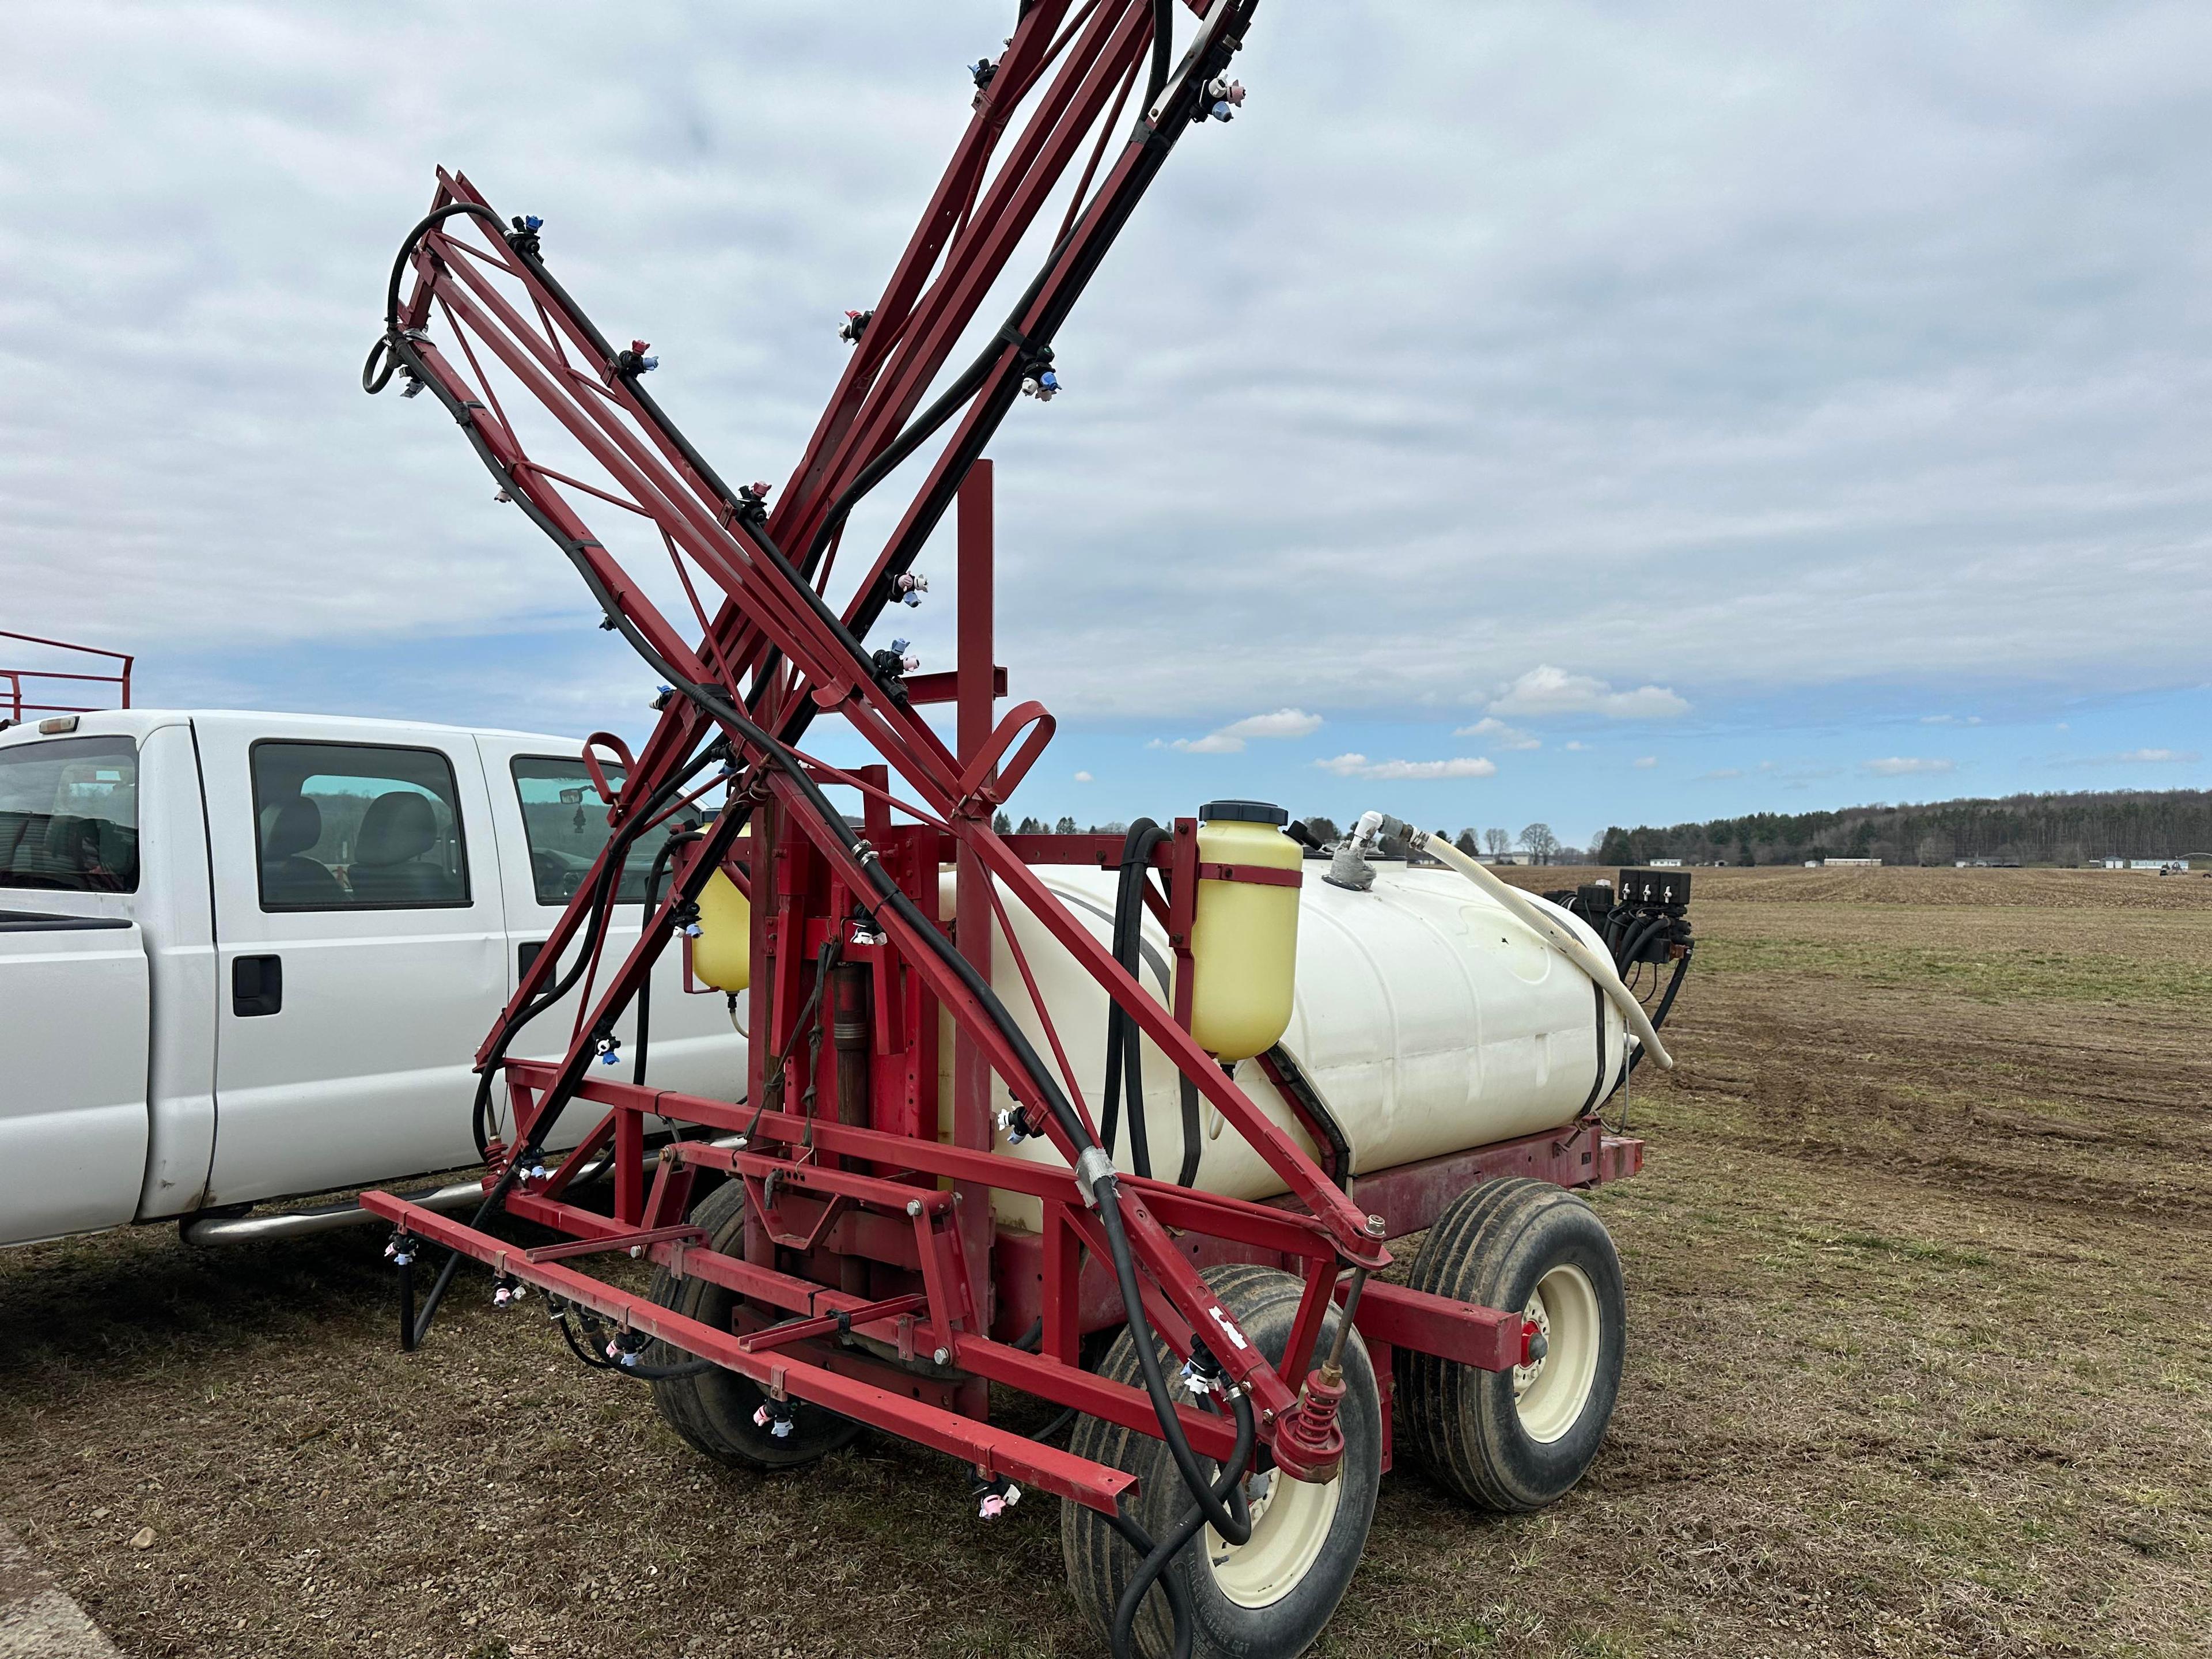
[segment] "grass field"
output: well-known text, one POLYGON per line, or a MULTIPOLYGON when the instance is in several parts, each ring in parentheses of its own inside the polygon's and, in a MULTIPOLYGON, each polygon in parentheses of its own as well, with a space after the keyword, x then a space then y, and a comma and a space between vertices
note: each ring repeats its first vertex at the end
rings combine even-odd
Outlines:
MULTIPOLYGON (((1681 1065, 1638 1086, 1630 1110, 1650 1144, 1645 1175, 1595 1195, 1628 1270, 1632 1348, 1613 1433, 1587 1482, 1549 1513, 1506 1522, 1468 1511, 1407 1467, 1388 1479, 1362 1572, 1317 1653, 1341 1656, 2185 1655, 2212 1651, 2212 882, 2107 872, 1698 871, 1698 963, 1668 1033, 1681 1065)), ((964 1470, 872 1436, 807 1472, 765 1480, 703 1464, 661 1427, 640 1389, 578 1370, 539 1318, 495 1316, 471 1293, 418 1357, 394 1352, 390 1276, 368 1231, 289 1249, 193 1251, 155 1229, 0 1255, 0 1513, 131 1655, 433 1655, 480 1659, 718 1655, 1094 1655, 1064 1589, 1054 1504, 1032 1500, 994 1528, 973 1524, 964 1470)))

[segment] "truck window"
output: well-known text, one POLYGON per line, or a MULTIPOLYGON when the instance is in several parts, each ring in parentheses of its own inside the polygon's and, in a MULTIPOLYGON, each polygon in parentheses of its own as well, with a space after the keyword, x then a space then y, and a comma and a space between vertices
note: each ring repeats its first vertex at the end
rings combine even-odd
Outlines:
POLYGON ((262 908, 268 910, 437 908, 470 903, 465 848, 452 763, 439 750, 385 745, 265 741, 252 745, 252 758, 262 908))
POLYGON ((0 748, 0 886, 96 892, 136 892, 139 869, 137 818, 137 749, 132 739, 118 737, 88 737, 23 743, 0 748))
MULTIPOLYGON (((565 905, 575 892, 611 834, 606 815, 610 803, 596 790, 580 759, 520 756, 511 764, 529 848, 535 897, 543 906, 565 905)), ((627 856, 617 891, 617 902, 641 902, 653 860, 669 834, 698 827, 703 817, 696 808, 685 808, 665 826, 641 837, 627 856)), ((623 774, 619 765, 603 766, 611 784, 619 788, 623 774)))

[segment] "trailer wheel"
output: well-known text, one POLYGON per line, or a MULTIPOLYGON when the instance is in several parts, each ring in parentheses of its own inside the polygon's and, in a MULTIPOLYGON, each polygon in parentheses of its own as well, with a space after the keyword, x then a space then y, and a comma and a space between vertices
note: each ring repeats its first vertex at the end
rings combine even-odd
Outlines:
POLYGON ((1510 1178, 1480 1183, 1455 1200, 1430 1231, 1409 1279, 1413 1288, 1491 1307, 1521 1310, 1543 1331, 1548 1352, 1531 1365, 1497 1373, 1400 1347, 1394 1364, 1401 1443, 1414 1451, 1442 1482, 1476 1504, 1502 1511, 1535 1510, 1559 1498, 1582 1478, 1599 1448, 1613 1408, 1624 1357, 1625 1302, 1620 1261, 1601 1222, 1581 1197, 1544 1181, 1510 1178))
MULTIPOLYGON (((1317 1485, 1291 1480, 1261 1453, 1260 1472, 1247 1477, 1247 1498, 1255 1516, 1249 1543, 1231 1547, 1207 1527, 1170 1567, 1189 1587, 1195 1612, 1194 1659, 1273 1659, 1302 1653, 1332 1617, 1351 1583, 1368 1534, 1381 1474, 1382 1430, 1377 1383, 1364 1344, 1355 1329, 1346 1347, 1341 1423, 1346 1445, 1343 1467, 1334 1481, 1317 1485)), ((1127 1513, 1150 1534, 1159 1536, 1189 1510, 1189 1501, 1169 1449, 1152 1436, 1084 1415, 1071 1437, 1069 1451, 1137 1474, 1140 1485, 1127 1513)), ((1072 1501, 1062 1501, 1062 1553, 1073 1595, 1103 1637, 1118 1601, 1139 1558, 1097 1513, 1072 1501)), ((1209 1269, 1202 1276, 1264 1355, 1279 1364, 1287 1347, 1304 1285, 1296 1275, 1242 1263, 1209 1269)), ((1164 1659, 1172 1649, 1172 1623, 1164 1594, 1155 1589, 1136 1621, 1137 1647, 1149 1659, 1164 1659)), ((1133 1345, 1126 1328, 1114 1343, 1099 1373, 1107 1379, 1142 1388, 1133 1345)), ((1318 1346, 1332 1341, 1339 1315, 1332 1310, 1318 1346)), ((1172 1388, 1181 1395, 1172 1361, 1166 1361, 1172 1388)))
MULTIPOLYGON (((815 1461, 851 1443, 861 1425, 817 1406, 793 1401, 790 1433, 780 1438, 753 1419, 768 1398, 756 1384, 728 1370, 717 1368, 702 1373, 651 1383, 655 1407, 675 1432, 698 1450, 732 1466, 763 1470, 789 1468, 815 1461)), ((678 1279, 659 1267, 651 1280, 649 1294, 656 1304, 723 1331, 731 1329, 739 1297, 726 1288, 691 1276, 678 1279)), ((731 1180, 695 1206, 690 1219, 708 1233, 710 1249, 740 1255, 746 1198, 743 1182, 731 1180)), ((692 1357, 658 1342, 650 1351, 650 1364, 675 1366, 692 1357)))

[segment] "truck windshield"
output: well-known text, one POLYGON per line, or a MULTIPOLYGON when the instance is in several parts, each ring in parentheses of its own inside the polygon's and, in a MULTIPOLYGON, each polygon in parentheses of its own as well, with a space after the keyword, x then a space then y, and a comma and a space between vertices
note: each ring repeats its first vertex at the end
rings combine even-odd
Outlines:
POLYGON ((138 885, 139 864, 137 817, 137 749, 131 738, 88 736, 0 746, 0 886, 99 892, 134 892, 138 885))
MULTIPOLYGON (((564 905, 574 896, 609 837, 608 802, 593 786, 580 760, 522 756, 513 760, 512 769, 530 852, 535 897, 541 905, 564 905)), ((674 816, 665 827, 643 835, 627 856, 617 890, 617 902, 641 902, 653 858, 669 835, 700 826, 702 815, 689 806, 674 816)), ((610 786, 619 789, 624 775, 620 766, 604 767, 610 786)))

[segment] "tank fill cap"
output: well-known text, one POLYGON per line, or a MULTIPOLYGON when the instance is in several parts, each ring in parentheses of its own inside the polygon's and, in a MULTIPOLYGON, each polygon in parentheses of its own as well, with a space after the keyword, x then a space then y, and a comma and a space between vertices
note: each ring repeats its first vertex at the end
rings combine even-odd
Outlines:
POLYGON ((1224 799, 1208 803, 1200 808, 1198 816, 1202 821, 1217 823, 1238 822, 1270 824, 1279 827, 1288 824, 1290 816, 1284 808, 1267 803, 1248 800, 1224 799))

